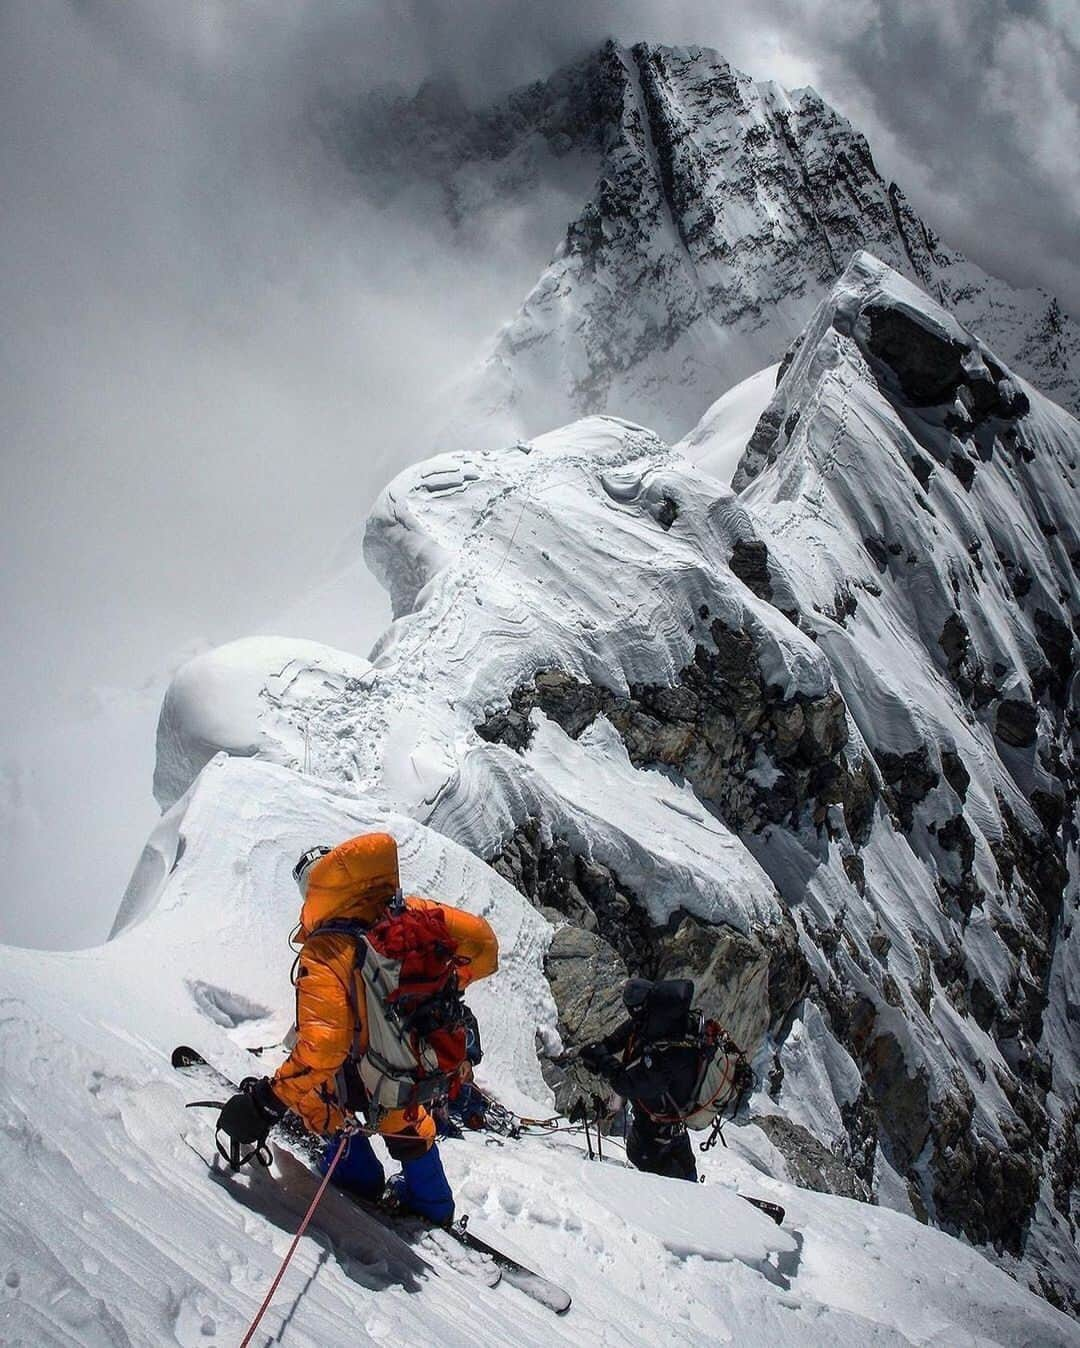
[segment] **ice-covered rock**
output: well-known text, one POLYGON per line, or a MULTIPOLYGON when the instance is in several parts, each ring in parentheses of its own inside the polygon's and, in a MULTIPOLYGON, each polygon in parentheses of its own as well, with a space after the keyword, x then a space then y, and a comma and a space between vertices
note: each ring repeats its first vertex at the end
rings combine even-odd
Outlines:
MULTIPOLYGON (((1080 426, 1006 367, 980 340, 904 279, 865 253, 854 261, 807 331, 735 477, 741 500, 800 598, 799 623, 829 660, 849 712, 877 765, 885 804, 907 844, 904 860, 884 838, 861 851, 850 875, 858 890, 833 938, 812 940, 826 958, 817 975, 831 1027, 852 1052, 877 1099, 879 1120, 892 1115, 909 1179, 921 1172, 923 1201, 935 1219, 1054 1268, 1058 1291, 1075 1285, 1070 1246, 1054 1238, 1072 1212, 1077 1036, 1067 1005, 1079 954, 1071 935, 1077 903, 1076 640, 1080 603, 1076 480, 1080 426), (925 1018, 940 1043, 913 1048, 910 1027, 925 1018), (858 931, 867 898, 879 929, 858 931)), ((805 1078, 790 1082, 793 1110, 807 1098, 805 1078)))
POLYGON ((865 138, 809 88, 787 92, 772 82, 756 83, 709 49, 639 43, 626 49, 611 42, 581 62, 481 110, 431 94, 339 118, 338 129, 348 158, 381 195, 417 178, 439 189, 431 208, 447 210, 466 238, 473 218, 523 214, 565 234, 553 259, 460 391, 462 406, 443 434, 454 445, 491 447, 595 411, 630 416, 672 438, 686 433, 719 394, 781 357, 858 249, 865 247, 933 294, 1017 370, 1066 407, 1080 408, 1080 331, 1051 296, 1038 289, 1018 290, 989 275, 942 242, 912 208, 900 187, 881 177, 865 138))

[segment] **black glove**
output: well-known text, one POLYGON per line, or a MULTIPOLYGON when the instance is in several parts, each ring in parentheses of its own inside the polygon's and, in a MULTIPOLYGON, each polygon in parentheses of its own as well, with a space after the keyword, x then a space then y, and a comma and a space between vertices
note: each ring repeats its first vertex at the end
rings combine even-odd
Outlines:
POLYGON ((622 1064, 618 1056, 610 1052, 603 1043, 596 1043, 584 1046, 580 1053, 580 1060, 591 1072, 610 1080, 621 1071, 622 1064))
POLYGON ((260 1147, 265 1143, 271 1128, 286 1113, 285 1108, 274 1094, 267 1079, 247 1078, 241 1083, 241 1089, 226 1102, 219 1115, 217 1129, 237 1144, 255 1144, 260 1147))

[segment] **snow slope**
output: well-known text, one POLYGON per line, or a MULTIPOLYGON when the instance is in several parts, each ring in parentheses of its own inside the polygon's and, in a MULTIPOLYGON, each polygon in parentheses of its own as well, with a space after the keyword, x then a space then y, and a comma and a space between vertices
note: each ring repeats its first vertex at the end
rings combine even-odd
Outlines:
POLYGON ((780 365, 775 363, 753 374, 731 388, 712 404, 697 425, 673 447, 702 471, 724 483, 730 483, 745 452, 762 414, 771 400, 776 386, 780 365))
MULTIPOLYGON (((172 1043, 194 1040, 236 1074, 266 1070, 242 1046, 276 1039, 292 1015, 284 940, 297 903, 288 871, 294 851, 314 837, 336 837, 365 828, 393 828, 400 840, 409 885, 486 913, 500 933, 504 961, 497 977, 474 991, 488 1046, 484 1080, 512 1104, 542 1095, 531 1044, 534 1027, 551 1023, 554 1011, 539 967, 548 925, 488 868, 433 831, 272 764, 219 757, 206 766, 173 817, 182 846, 166 885, 129 910, 124 930, 103 948, 69 954, 0 949, 4 987, 0 1028, 0 1163, 6 1181, 0 1212, 0 1342, 22 1347, 236 1343, 273 1275, 317 1181, 281 1151, 271 1176, 208 1173, 211 1114, 182 1108, 197 1090, 167 1067, 172 1043)), ((668 1185, 617 1167, 586 1162, 571 1136, 490 1148, 479 1136, 443 1146, 460 1201, 572 1291, 576 1306, 560 1321, 509 1288, 490 1289, 441 1267, 437 1277, 412 1250, 333 1193, 327 1196, 263 1325, 274 1341, 327 1348, 377 1341, 448 1344, 675 1343, 1073 1344, 1077 1327, 959 1243, 893 1213, 792 1188, 759 1175, 752 1150, 708 1162, 708 1185, 680 1191, 672 1208, 668 1185), (791 1221, 783 1232, 732 1195, 735 1184, 789 1203, 791 1221)))

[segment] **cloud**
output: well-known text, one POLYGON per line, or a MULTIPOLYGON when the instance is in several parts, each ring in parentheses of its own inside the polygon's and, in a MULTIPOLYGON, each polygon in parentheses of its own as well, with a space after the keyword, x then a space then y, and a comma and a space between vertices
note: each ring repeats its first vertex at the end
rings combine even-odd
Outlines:
POLYGON ((902 6, 876 1, 843 7, 816 0, 773 0, 772 20, 800 34, 820 90, 868 134, 880 165, 903 185, 920 210, 948 241, 992 271, 1018 284, 1038 283, 1058 292, 1074 311, 1080 308, 1080 271, 1075 246, 1077 214, 1080 210, 1080 165, 1074 151, 1080 116, 1080 63, 1077 46, 1078 26, 1076 6, 1036 0, 987 0, 975 7, 958 0, 906 0, 902 6))

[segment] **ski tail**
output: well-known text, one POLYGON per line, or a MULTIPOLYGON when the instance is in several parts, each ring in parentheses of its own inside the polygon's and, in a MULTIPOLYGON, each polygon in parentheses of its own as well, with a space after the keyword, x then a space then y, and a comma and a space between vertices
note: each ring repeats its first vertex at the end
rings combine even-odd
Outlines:
POLYGON ((467 1217, 462 1217, 447 1229, 461 1244, 490 1256, 502 1272, 504 1280, 559 1315, 563 1315, 571 1308, 572 1298, 566 1290, 551 1280, 529 1268, 488 1241, 480 1237, 470 1228, 467 1217))

